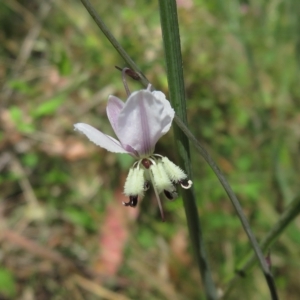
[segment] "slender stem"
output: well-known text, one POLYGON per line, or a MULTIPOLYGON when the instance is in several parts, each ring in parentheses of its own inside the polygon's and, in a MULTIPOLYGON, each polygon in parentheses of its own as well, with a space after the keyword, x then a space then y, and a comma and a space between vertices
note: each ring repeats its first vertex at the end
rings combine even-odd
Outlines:
POLYGON ((238 215, 244 229, 251 243, 255 253, 265 277, 271 294, 272 299, 276 300, 278 297, 274 280, 261 249, 258 244, 258 243, 244 214, 241 206, 237 198, 226 179, 214 161, 208 153, 189 130, 183 122, 176 116, 175 119, 176 124, 177 124, 190 140, 212 169, 218 178, 229 197, 238 215))
MULTIPOLYGON (((298 195, 290 204, 283 213, 278 220, 271 230, 265 236, 260 243, 260 248, 264 251, 268 250, 274 243, 278 239, 281 234, 292 221, 299 215, 300 211, 300 195, 298 195)), ((227 286, 227 288, 222 298, 226 298, 238 280, 241 276, 246 276, 256 263, 255 254, 251 252, 247 255, 245 257, 242 261, 237 268, 236 273, 230 280, 227 286)))
POLYGON ((149 173, 148 173, 150 177, 152 184, 155 194, 158 204, 161 215, 162 221, 165 222, 165 218, 163 209, 159 195, 158 191, 155 185, 155 181, 153 176, 151 168, 150 167, 149 173))
MULTIPOLYGON (((165 53, 165 57, 167 72, 169 90, 169 94, 171 101, 176 113, 183 123, 187 124, 185 92, 183 73, 181 51, 180 39, 178 22, 176 0, 159 0, 161 24, 165 53)), ((197 207, 195 194, 193 188, 182 191, 184 205, 189 231, 194 251, 198 264, 207 299, 217 299, 217 294, 209 266, 207 256, 205 250, 203 236, 197 207)), ((174 126, 177 147, 180 157, 180 163, 184 165, 189 176, 192 180, 191 162, 189 144, 187 137, 177 126, 174 126)))
POLYGON ((141 83, 145 86, 147 86, 149 82, 141 71, 135 63, 126 52, 123 48, 118 42, 112 34, 106 25, 97 13, 93 6, 92 5, 89 0, 81 0, 82 3, 85 7, 103 33, 124 60, 128 65, 129 67, 139 74, 141 83))
POLYGON ((127 94, 127 97, 129 97, 131 93, 128 86, 126 78, 126 72, 131 69, 127 68, 123 68, 122 71, 122 79, 125 90, 127 94))

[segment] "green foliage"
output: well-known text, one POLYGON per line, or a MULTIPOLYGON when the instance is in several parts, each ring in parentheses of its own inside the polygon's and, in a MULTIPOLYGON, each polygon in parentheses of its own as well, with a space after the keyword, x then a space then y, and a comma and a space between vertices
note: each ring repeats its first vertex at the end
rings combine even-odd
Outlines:
POLYGON ((37 118, 40 117, 54 114, 60 106, 61 106, 65 99, 65 97, 64 95, 60 95, 53 98, 46 101, 47 102, 42 103, 35 108, 33 109, 31 113, 33 117, 37 118))
POLYGON ((4 268, 0 268, 0 296, 2 293, 2 296, 13 299, 16 295, 17 292, 16 287, 16 283, 12 272, 4 268))
POLYGON ((14 122, 14 124, 20 133, 31 133, 35 131, 35 129, 32 123, 30 123, 26 120, 23 112, 19 107, 15 106, 11 106, 9 109, 9 112, 13 122, 14 122))
POLYGON ((61 169, 57 169, 53 168, 53 169, 46 173, 44 178, 46 183, 49 184, 57 183, 61 184, 66 183, 69 179, 68 175, 62 172, 61 169))
MULTIPOLYGON (((73 123, 85 122, 95 126, 107 133, 111 133, 105 110, 107 98, 111 94, 126 99, 120 74, 113 66, 126 66, 98 29, 79 1, 57 1, 45 18, 41 21, 38 15, 45 1, 0 2, 1 36, 1 64, 0 81, 4 83, 0 98, 0 191, 2 224, 22 237, 56 253, 69 248, 77 265, 88 269, 86 274, 100 273, 105 267, 99 262, 99 234, 103 227, 103 221, 109 213, 108 204, 117 203, 129 219, 118 228, 125 229, 128 239, 125 257, 121 257, 121 274, 100 274, 103 286, 134 299, 139 297, 142 290, 145 299, 201 299, 203 293, 190 250, 181 198, 171 202, 163 198, 167 221, 162 224, 157 209, 157 205, 150 190, 141 204, 140 211, 122 207, 122 188, 132 161, 131 157, 109 153, 94 145, 73 130, 73 123), (46 218, 31 220, 27 213, 35 199, 46 212, 46 218), (35 24, 41 24, 41 31, 30 41, 35 24), (19 161, 23 174, 13 169, 13 160, 19 161), (31 43, 29 48, 23 43, 27 37, 31 43), (24 63, 19 65, 19 58, 25 57, 24 63), (8 160, 5 156, 5 152, 11 154, 8 160)), ((299 192, 299 106, 299 56, 299 1, 234 1, 229 4, 219 0, 197 0, 177 2, 192 3, 192 7, 178 9, 187 100, 189 128, 206 147, 220 166, 237 194, 255 233, 259 240, 271 229, 285 208, 299 192)), ((220 289, 225 287, 227 278, 235 273, 236 263, 243 259, 249 248, 247 240, 228 198, 211 170, 191 146, 195 189, 198 208, 214 277, 220 289)), ((113 33, 157 89, 168 94, 160 28, 157 1, 92 2, 113 33)), ((73 298, 94 299, 95 295, 74 283, 72 271, 44 256, 4 238, 1 242, 1 253, 0 287, 11 292, 0 291, 7 298, 24 298, 28 292, 31 298, 73 298)), ((295 221, 270 248, 273 268, 282 299, 297 299, 300 292, 298 283, 299 265, 299 222, 295 221)), ((256 271, 243 279, 243 287, 238 282, 231 299, 269 299, 266 289, 256 271)), ((172 133, 159 140, 156 152, 168 156, 176 163, 172 133)), ((140 88, 139 84, 128 79, 131 90, 140 88)))
POLYGON ((154 241, 155 243, 155 232, 152 231, 148 229, 143 229, 145 230, 140 231, 138 235, 137 236, 137 241, 141 246, 142 248, 151 249, 153 246, 154 241))
POLYGON ((117 156, 117 160, 120 165, 122 170, 126 171, 130 168, 131 168, 133 164, 135 161, 132 157, 128 155, 129 156, 120 154, 118 155, 117 156))
POLYGON ((9 86, 14 90, 19 92, 25 95, 29 95, 32 94, 32 88, 28 83, 28 82, 20 80, 13 80, 9 82, 9 86))
MULTIPOLYGON (((71 58, 67 53, 65 49, 53 49, 54 55, 54 61, 57 67, 58 67, 59 73, 60 75, 65 76, 71 75, 72 71, 72 63, 71 58)), ((55 46, 58 46, 56 43, 55 46)))
POLYGON ((25 154, 22 158, 22 161, 25 167, 26 166, 32 168, 36 167, 38 163, 38 155, 37 155, 34 153, 29 153, 25 154))
POLYGON ((97 228, 96 225, 91 217, 90 213, 87 211, 80 209, 82 208, 69 207, 65 207, 65 211, 64 214, 65 218, 71 222, 76 226, 79 226, 89 230, 94 230, 97 228))

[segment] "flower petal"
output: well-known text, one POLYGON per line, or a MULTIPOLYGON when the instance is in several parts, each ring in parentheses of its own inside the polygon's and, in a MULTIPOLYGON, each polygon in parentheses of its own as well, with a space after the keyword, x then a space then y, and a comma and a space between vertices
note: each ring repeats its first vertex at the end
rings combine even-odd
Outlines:
MULTIPOLYGON (((165 94, 160 91, 153 91, 152 93, 158 100, 162 101, 165 107, 166 113, 168 113, 172 118, 173 120, 175 113, 173 108, 172 108, 170 103, 168 99, 167 101, 165 94)), ((168 132, 170 128, 171 127, 168 127, 166 132, 168 132)), ((170 125, 171 126, 171 122, 170 125)))
POLYGON ((110 95, 108 101, 106 110, 108 118, 115 133, 117 132, 117 123, 120 112, 123 108, 125 104, 124 103, 123 101, 118 98, 114 96, 110 95))
POLYGON ((157 94, 157 92, 154 94, 147 90, 141 90, 131 94, 120 113, 116 133, 122 145, 129 145, 137 151, 140 156, 148 155, 153 153, 156 143, 161 136, 168 132, 175 114, 168 101, 167 101, 162 93, 157 94))
POLYGON ((83 123, 78 123, 74 125, 75 129, 81 132, 86 135, 89 140, 93 142, 97 145, 111 152, 118 153, 130 153, 125 150, 121 145, 119 141, 108 135, 104 134, 95 128, 87 124, 83 123))

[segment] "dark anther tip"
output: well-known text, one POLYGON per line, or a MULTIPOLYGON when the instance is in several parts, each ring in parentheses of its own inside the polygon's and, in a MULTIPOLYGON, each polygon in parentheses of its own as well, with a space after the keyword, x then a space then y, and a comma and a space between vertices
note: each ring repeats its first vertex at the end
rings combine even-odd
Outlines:
POLYGON ((125 206, 136 207, 136 206, 138 202, 138 195, 134 195, 136 196, 129 196, 129 201, 127 202, 123 202, 121 203, 125 206))
POLYGON ((176 199, 178 195, 176 191, 177 190, 172 191, 172 192, 165 190, 164 189, 164 193, 167 199, 172 200, 176 199))

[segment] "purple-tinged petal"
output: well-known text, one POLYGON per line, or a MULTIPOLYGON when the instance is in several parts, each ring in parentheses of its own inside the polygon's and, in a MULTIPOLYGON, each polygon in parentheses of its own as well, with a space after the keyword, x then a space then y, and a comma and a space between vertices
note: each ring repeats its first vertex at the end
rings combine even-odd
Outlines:
POLYGON ((148 90, 141 90, 131 94, 124 106, 119 115, 117 129, 116 133, 122 145, 129 145, 137 151, 140 156, 148 155, 153 153, 157 140, 169 130, 174 116, 174 112, 167 100, 161 98, 163 97, 157 97, 148 90))
POLYGON ((83 123, 78 123, 74 125, 75 129, 86 135, 88 139, 97 145, 111 152, 118 153, 126 153, 131 154, 123 148, 119 141, 108 135, 104 134, 95 128, 87 124, 83 123))
MULTIPOLYGON (((170 116, 170 117, 173 121, 174 115, 175 117, 175 112, 173 108, 172 108, 170 103, 168 99, 167 101, 165 94, 160 91, 153 91, 152 93, 155 97, 156 98, 161 101, 164 105, 164 110, 166 114, 170 116)), ((163 134, 167 133, 170 129, 172 122, 172 121, 169 124, 169 126, 166 126, 163 131, 163 134)))
POLYGON ((117 134, 117 124, 119 115, 124 106, 124 102, 120 100, 120 99, 116 97, 111 95, 109 97, 106 110, 108 118, 110 122, 112 127, 116 134, 117 134))

